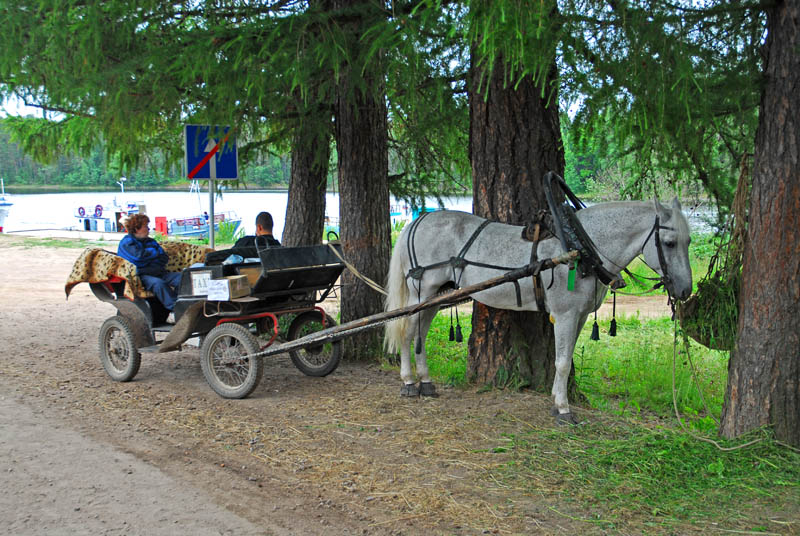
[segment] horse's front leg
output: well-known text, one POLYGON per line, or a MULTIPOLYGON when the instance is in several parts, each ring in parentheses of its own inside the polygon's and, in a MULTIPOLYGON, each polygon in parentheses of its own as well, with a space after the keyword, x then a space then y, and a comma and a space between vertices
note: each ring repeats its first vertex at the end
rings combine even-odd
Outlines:
POLYGON ((568 400, 568 379, 572 364, 573 353, 579 330, 583 323, 577 314, 568 313, 557 317, 554 326, 556 357, 555 362, 556 372, 552 390, 554 401, 554 415, 558 424, 577 424, 577 419, 571 411, 568 400))

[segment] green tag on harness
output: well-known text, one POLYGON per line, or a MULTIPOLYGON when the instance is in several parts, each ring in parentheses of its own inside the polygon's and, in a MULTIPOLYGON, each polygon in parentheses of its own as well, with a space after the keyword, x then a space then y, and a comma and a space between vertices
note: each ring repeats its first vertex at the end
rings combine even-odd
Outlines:
POLYGON ((576 262, 573 262, 570 266, 568 274, 567 285, 567 291, 573 291, 575 287, 576 269, 576 262))

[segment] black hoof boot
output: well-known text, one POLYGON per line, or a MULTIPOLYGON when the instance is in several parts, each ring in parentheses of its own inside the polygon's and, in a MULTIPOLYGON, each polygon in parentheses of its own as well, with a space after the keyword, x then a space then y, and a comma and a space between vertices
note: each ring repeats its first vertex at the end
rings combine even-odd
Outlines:
POLYGON ((440 395, 436 391, 435 385, 431 382, 420 382, 419 389, 419 395, 427 397, 437 397, 440 395))
POLYGON ((569 425, 575 425, 579 424, 579 422, 574 414, 570 412, 571 413, 559 414, 556 417, 556 424, 560 426, 569 425))
POLYGON ((416 384, 404 384, 401 390, 400 397, 418 397, 420 393, 418 388, 417 388, 416 384))

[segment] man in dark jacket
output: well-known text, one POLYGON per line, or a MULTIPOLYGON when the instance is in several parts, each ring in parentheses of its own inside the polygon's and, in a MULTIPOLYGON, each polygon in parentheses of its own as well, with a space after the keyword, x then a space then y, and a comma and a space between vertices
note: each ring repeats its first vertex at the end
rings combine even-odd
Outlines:
POLYGON ((119 244, 117 254, 137 266, 137 273, 146 289, 154 293, 167 310, 172 311, 177 299, 176 289, 180 286, 181 272, 168 272, 165 267, 168 261, 168 256, 161 246, 154 239, 149 237, 149 218, 142 214, 134 214, 127 219, 126 226, 128 233, 119 244))
POLYGON ((273 237, 273 218, 269 212, 260 212, 256 219, 256 235, 250 235, 242 237, 234 244, 234 248, 249 247, 255 248, 257 246, 260 248, 281 246, 280 242, 273 237))

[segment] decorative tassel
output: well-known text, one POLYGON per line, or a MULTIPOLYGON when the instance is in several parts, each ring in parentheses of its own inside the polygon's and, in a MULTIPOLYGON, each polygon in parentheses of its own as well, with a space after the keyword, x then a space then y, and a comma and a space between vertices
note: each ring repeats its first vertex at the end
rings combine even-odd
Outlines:
POLYGON ((421 342, 419 338, 415 341, 415 354, 417 355, 421 354, 421 342))
POLYGON ((451 342, 455 340, 453 324, 453 316, 452 307, 450 310, 450 320, 449 341, 452 341, 451 342))
POLYGON ((617 326, 615 318, 616 294, 616 293, 612 291, 612 319, 610 325, 609 332, 609 336, 615 337, 617 333, 617 326))
POLYGON ((455 336, 456 342, 460 343, 464 340, 463 339, 462 333, 460 325, 456 325, 456 332, 455 336))

